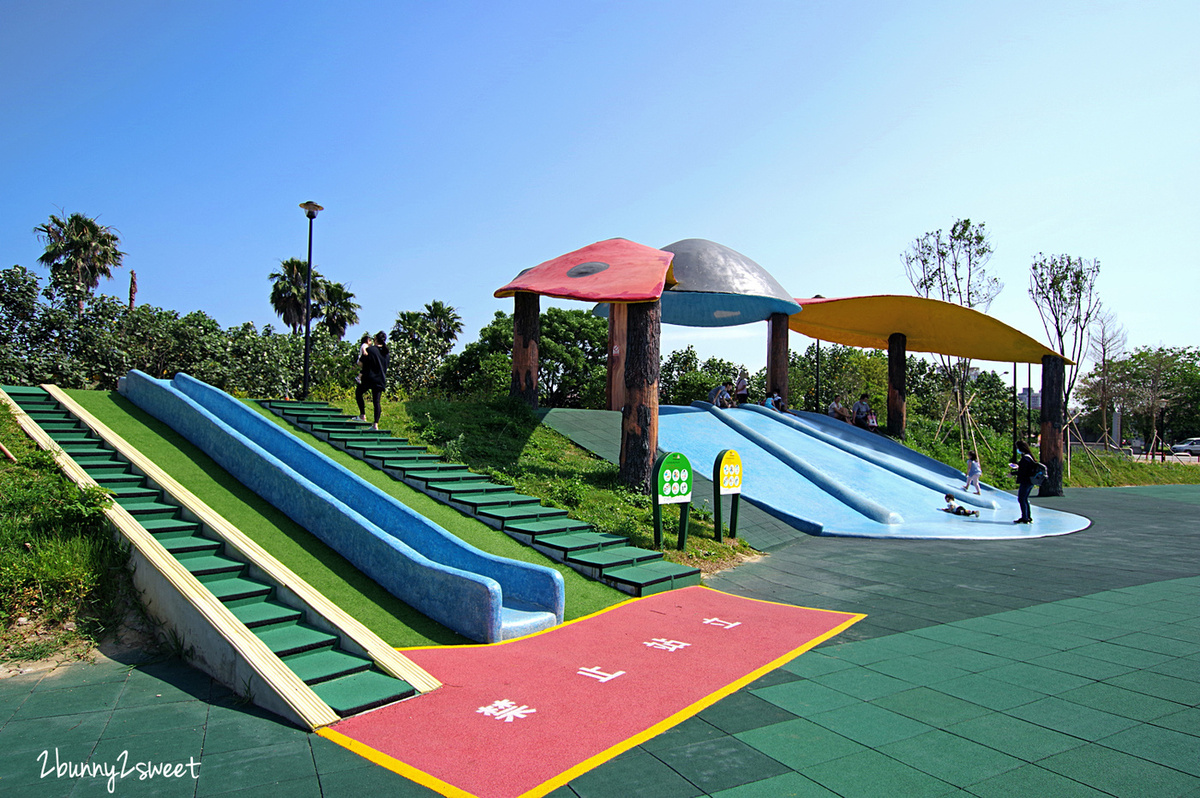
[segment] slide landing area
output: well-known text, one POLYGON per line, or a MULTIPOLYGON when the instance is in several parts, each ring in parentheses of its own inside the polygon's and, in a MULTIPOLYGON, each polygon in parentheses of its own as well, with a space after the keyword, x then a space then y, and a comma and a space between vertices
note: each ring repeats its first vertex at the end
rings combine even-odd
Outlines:
POLYGON ((1033 506, 1033 524, 1012 524, 1020 514, 1016 496, 983 483, 980 496, 961 490, 966 480, 963 472, 918 453, 890 439, 814 413, 780 413, 753 406, 724 410, 699 402, 691 407, 664 406, 660 408, 659 448, 683 453, 701 473, 707 473, 720 450, 737 449, 743 463, 743 498, 805 532, 818 535, 883 538, 1012 540, 1067 534, 1086 528, 1091 522, 1082 516, 1033 506), (958 504, 981 513, 978 517, 957 516, 944 512, 946 492, 954 495, 958 504))

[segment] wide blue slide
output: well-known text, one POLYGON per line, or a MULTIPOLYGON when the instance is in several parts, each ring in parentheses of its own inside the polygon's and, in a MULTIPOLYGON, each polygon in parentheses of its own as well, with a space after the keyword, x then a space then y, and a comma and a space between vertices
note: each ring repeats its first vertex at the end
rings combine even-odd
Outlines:
POLYGON ((136 405, 173 428, 256 493, 311 532, 388 591, 421 612, 471 640, 493 642, 526 635, 562 623, 565 601, 562 575, 551 568, 495 556, 476 549, 380 490, 230 395, 181 373, 168 382, 131 370, 119 390, 136 405))
POLYGON ((804 412, 781 413, 753 405, 724 410, 702 401, 687 407, 666 406, 660 407, 659 448, 684 453, 697 469, 705 469, 722 449, 737 449, 743 463, 743 498, 809 534, 838 536, 927 539, 1020 539, 1066 534, 1086 528, 1090 522, 1081 516, 1034 506, 1032 524, 1012 524, 1020 514, 1015 495, 984 484, 980 495, 962 490, 967 478, 957 469, 916 452, 895 441, 822 415, 804 412), (958 504, 980 515, 967 517, 944 512, 946 494, 952 494, 958 504))

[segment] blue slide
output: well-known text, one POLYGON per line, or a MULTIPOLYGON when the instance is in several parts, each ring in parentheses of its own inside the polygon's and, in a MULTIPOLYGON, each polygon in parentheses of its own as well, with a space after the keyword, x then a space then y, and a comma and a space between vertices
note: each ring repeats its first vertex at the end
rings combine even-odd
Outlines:
POLYGON ((743 498, 811 535, 930 539, 1020 539, 1066 534, 1088 527, 1087 518, 1034 506, 1032 524, 1012 524, 1019 515, 1016 496, 984 484, 980 495, 961 490, 966 480, 963 472, 914 451, 897 442, 828 417, 811 413, 782 413, 752 405, 722 411, 703 401, 688 407, 660 407, 659 448, 684 453, 695 467, 705 472, 721 449, 736 449, 744 462, 743 498), (943 511, 947 492, 965 509, 980 512, 978 517, 956 516, 943 511))
POLYGON ((388 591, 421 612, 471 640, 491 643, 526 635, 562 623, 565 600, 562 575, 550 568, 498 557, 473 548, 227 394, 182 373, 169 382, 132 370, 124 380, 120 391, 136 405, 173 428, 255 492, 311 532, 388 591))

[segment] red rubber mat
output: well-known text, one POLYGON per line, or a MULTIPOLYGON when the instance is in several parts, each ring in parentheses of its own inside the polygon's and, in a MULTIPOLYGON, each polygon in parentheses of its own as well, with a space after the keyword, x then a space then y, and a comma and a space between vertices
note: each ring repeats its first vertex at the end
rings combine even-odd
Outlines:
POLYGON ((405 654, 444 683, 436 691, 336 723, 319 733, 381 765, 450 797, 508 798, 540 796, 676 724, 860 620, 864 615, 796 607, 741 598, 699 586, 629 601, 583 619, 522 639, 492 645, 405 650, 405 654))

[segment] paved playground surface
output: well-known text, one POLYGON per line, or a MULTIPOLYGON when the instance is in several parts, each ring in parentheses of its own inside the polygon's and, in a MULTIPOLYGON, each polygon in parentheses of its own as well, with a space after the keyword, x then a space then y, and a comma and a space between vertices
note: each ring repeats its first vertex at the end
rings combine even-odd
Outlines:
MULTIPOLYGON (((843 634, 553 792, 554 796, 689 796, 1070 795, 1163 796, 1200 794, 1200 537, 1194 533, 1200 486, 1067 490, 1067 496, 1039 503, 1088 516, 1094 526, 1073 535, 1022 541, 894 541, 809 537, 777 549, 767 558, 716 576, 708 585, 737 595, 869 615, 843 634)), ((0 680, 0 794, 7 796, 107 795, 107 777, 73 778, 64 764, 86 762, 129 772, 114 779, 114 795, 396 795, 434 795, 430 790, 235 699, 228 690, 177 661, 142 664, 103 660, 0 680), (183 766, 181 778, 138 780, 149 762, 183 766)))

